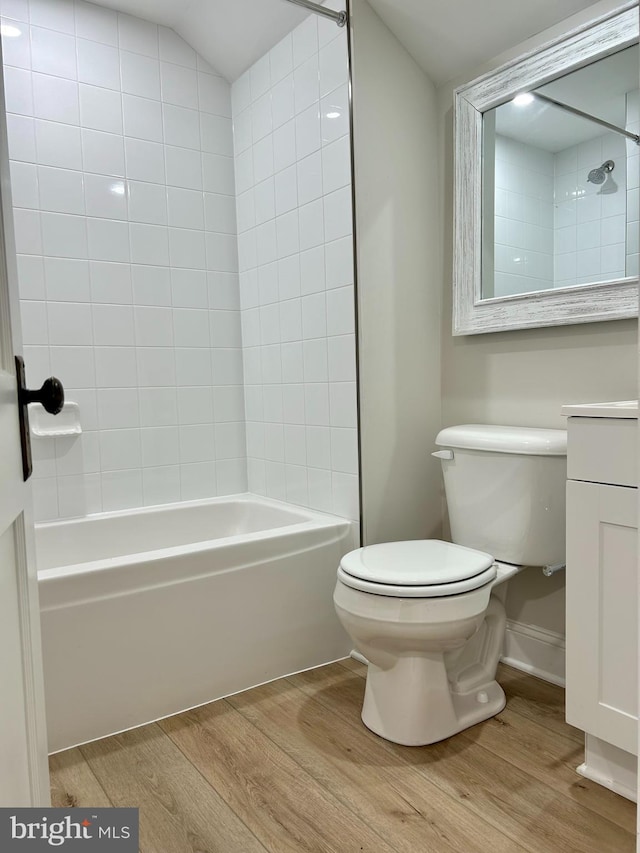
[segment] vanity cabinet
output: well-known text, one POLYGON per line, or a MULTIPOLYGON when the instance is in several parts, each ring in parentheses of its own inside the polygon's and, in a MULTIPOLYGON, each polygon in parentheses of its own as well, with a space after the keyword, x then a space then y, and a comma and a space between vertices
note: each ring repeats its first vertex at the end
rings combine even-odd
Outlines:
POLYGON ((567 411, 581 407, 565 407, 564 412, 570 415, 568 423, 566 666, 566 716, 569 723, 586 732, 585 761, 578 772, 628 796, 635 797, 636 758, 638 750, 638 661, 637 434, 637 414, 630 408, 603 409, 603 413, 614 417, 589 416, 567 411))

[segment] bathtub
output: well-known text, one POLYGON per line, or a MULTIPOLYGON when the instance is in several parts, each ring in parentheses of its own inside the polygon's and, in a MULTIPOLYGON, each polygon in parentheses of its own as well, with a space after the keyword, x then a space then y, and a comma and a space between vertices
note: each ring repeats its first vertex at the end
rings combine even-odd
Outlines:
POLYGON ((245 495, 112 513, 35 526, 49 744, 51 753, 146 723, 283 676, 344 657, 350 652, 350 642, 336 618, 332 601, 338 562, 343 554, 357 546, 357 525, 347 520, 251 495, 245 495))

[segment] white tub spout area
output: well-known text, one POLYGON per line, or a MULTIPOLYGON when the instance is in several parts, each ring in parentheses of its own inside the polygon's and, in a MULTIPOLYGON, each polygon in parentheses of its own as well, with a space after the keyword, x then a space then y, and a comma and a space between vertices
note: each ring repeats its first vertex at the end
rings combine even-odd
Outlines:
POLYGON ((73 520, 36 525, 49 748, 52 753, 168 716, 288 674, 336 660, 349 654, 351 644, 335 616, 332 595, 340 557, 357 545, 357 523, 257 496, 242 495, 121 512, 106 513, 73 520))

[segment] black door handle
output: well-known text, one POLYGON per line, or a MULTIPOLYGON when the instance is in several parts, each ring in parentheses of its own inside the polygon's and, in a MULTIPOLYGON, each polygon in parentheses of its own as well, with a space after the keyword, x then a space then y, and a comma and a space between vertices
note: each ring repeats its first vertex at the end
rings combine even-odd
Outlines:
POLYGON ((39 390, 29 390, 25 388, 20 388, 20 402, 25 404, 34 403, 40 403, 47 412, 53 415, 57 415, 61 412, 64 405, 64 389, 61 382, 55 377, 47 378, 39 390))
POLYGON ((53 415, 57 415, 62 411, 64 404, 64 389, 62 383, 55 377, 47 378, 39 390, 29 390, 26 386, 24 359, 20 356, 16 356, 15 359, 18 389, 18 401, 23 469, 23 476, 25 481, 29 478, 32 472, 32 459, 29 426, 28 403, 40 403, 47 412, 53 415))

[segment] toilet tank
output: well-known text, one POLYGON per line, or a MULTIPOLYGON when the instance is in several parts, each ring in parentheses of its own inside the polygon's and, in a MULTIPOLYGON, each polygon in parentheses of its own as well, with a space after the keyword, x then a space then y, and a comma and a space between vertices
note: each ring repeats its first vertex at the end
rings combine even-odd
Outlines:
POLYGON ((492 554, 496 560, 519 565, 544 566, 565 562, 565 547, 566 430, 480 425, 463 425, 445 428, 436 436, 436 444, 448 453, 440 453, 453 542, 492 554))

